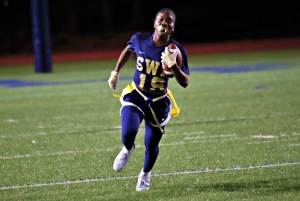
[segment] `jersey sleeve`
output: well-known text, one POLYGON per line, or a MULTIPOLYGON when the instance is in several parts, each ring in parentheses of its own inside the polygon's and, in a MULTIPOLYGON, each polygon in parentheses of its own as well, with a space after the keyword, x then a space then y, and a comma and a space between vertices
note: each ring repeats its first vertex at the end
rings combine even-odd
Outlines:
POLYGON ((135 51, 135 46, 137 38, 137 34, 134 34, 131 38, 127 43, 127 45, 128 45, 130 50, 135 51))

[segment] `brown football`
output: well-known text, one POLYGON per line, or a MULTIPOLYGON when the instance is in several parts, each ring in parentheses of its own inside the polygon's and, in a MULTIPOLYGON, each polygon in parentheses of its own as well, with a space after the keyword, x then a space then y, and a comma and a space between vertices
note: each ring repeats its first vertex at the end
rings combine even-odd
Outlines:
MULTIPOLYGON (((175 49, 178 49, 178 52, 176 60, 178 66, 181 68, 182 64, 182 55, 178 47, 173 43, 171 43, 168 47, 168 49, 171 54, 173 53, 175 49)), ((166 76, 172 77, 174 76, 172 71, 171 69, 166 66, 168 65, 164 65, 163 69, 165 74, 166 74, 166 76)))

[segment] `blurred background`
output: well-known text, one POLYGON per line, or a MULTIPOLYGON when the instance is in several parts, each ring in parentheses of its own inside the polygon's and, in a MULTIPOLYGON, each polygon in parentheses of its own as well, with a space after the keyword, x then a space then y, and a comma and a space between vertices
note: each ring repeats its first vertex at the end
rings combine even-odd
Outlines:
MULTIPOLYGON (((300 36, 300 16, 298 7, 287 1, 283 2, 281 1, 269 3, 255 2, 253 1, 249 2, 231 3, 215 1, 177 0, 176 1, 156 0, 145 1, 139 0, 48 0, 52 50, 53 52, 80 51, 125 47, 126 43, 130 38, 133 33, 138 31, 149 32, 153 32, 153 20, 158 10, 165 7, 172 8, 175 12, 177 16, 177 23, 174 38, 181 43, 209 43, 230 41, 255 40, 269 38, 288 38, 300 36)), ((32 28, 30 0, 0 0, 0 55, 5 55, 29 53, 33 53, 32 38, 32 28)))

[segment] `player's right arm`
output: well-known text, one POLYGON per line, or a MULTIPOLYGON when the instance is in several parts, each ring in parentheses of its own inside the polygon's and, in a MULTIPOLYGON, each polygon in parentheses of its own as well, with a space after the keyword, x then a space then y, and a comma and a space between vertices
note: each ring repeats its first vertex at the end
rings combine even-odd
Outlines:
POLYGON ((111 75, 108 81, 109 85, 112 90, 116 90, 117 87, 119 82, 119 73, 121 69, 129 59, 132 52, 131 48, 130 50, 128 44, 121 53, 119 57, 115 68, 114 71, 111 72, 111 75))
POLYGON ((132 50, 128 47, 130 46, 128 44, 121 53, 118 59, 116 66, 114 70, 115 72, 119 73, 119 72, 121 69, 129 59, 131 54, 132 54, 132 50))

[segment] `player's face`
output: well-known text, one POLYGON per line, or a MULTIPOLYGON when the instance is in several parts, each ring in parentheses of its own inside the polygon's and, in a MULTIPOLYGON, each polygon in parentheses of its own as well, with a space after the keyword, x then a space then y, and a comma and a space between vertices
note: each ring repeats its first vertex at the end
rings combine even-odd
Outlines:
POLYGON ((175 20, 173 16, 173 15, 168 12, 161 12, 163 13, 158 13, 158 15, 156 17, 154 24, 155 32, 159 34, 160 35, 170 35, 174 30, 175 20))

